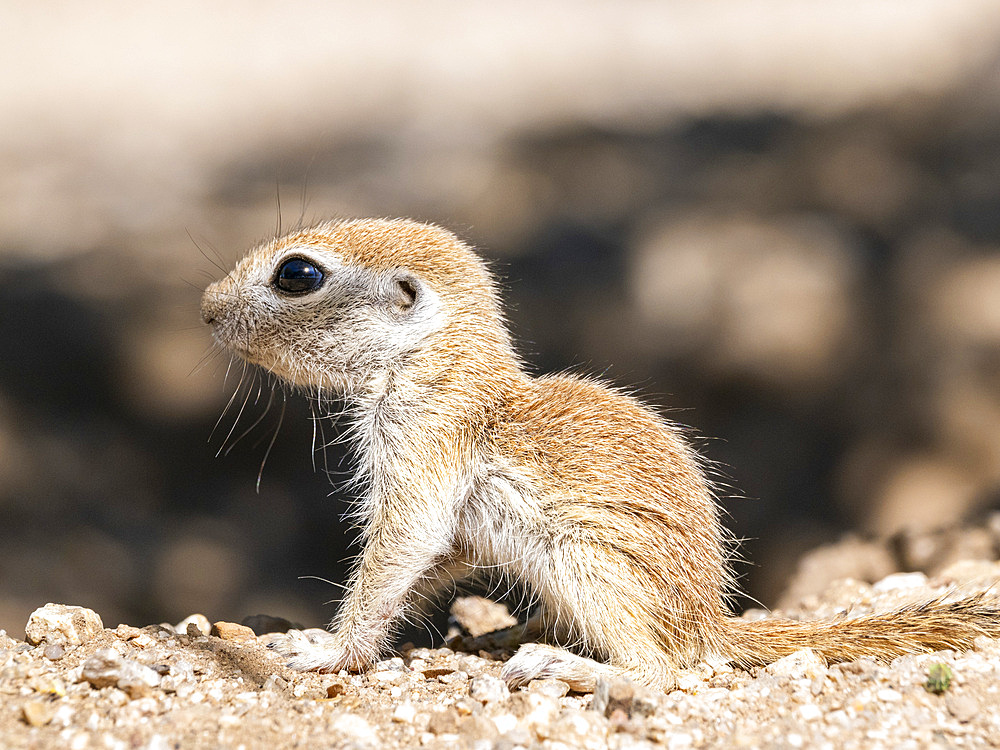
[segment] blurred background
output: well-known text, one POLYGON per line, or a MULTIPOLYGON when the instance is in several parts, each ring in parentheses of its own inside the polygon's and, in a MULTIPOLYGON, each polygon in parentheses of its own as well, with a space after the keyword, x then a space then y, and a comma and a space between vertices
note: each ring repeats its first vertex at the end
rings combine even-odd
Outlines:
MULTIPOLYGON (((253 244, 297 223, 357 215, 412 216, 449 226, 495 261, 524 356, 537 371, 573 369, 629 387, 694 431, 720 476, 722 501, 749 565, 738 566, 744 588, 772 606, 803 551, 852 531, 863 537, 979 519, 1000 505, 1000 4, 992 0, 811 0, 440 2, 40 2, 0 9, 0 627, 20 636, 30 610, 49 601, 94 607, 109 626, 178 620, 194 611, 233 621, 261 611, 315 625, 330 617, 339 589, 304 575, 340 580, 352 551, 339 518, 345 507, 310 457, 312 429, 305 403, 292 397, 257 492, 254 485, 280 410, 275 407, 227 456, 215 458, 237 414, 231 409, 212 432, 236 386, 198 317, 199 291, 253 244)), ((267 392, 248 404, 233 437, 264 413, 267 392)))

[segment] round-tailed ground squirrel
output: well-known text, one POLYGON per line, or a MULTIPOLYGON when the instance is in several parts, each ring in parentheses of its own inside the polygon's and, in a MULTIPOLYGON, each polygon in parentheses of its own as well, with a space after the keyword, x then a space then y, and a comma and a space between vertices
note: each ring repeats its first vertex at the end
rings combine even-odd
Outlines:
POLYGON ((447 230, 413 221, 365 219, 324 224, 261 244, 204 293, 201 310, 217 341, 243 359, 267 369, 319 399, 346 399, 359 462, 357 515, 363 526, 363 548, 328 638, 318 640, 293 631, 275 643, 294 668, 330 671, 366 669, 388 647, 393 630, 410 608, 460 579, 481 571, 498 572, 523 585, 540 604, 540 620, 553 642, 571 645, 574 652, 550 645, 524 644, 504 666, 503 675, 514 686, 542 676, 562 679, 577 689, 591 689, 598 677, 623 675, 653 687, 670 688, 678 670, 704 659, 723 659, 742 666, 765 664, 803 647, 813 647, 829 661, 968 647, 978 635, 1000 636, 1000 610, 980 597, 827 623, 737 619, 728 614, 726 599, 733 586, 727 563, 727 542, 713 495, 697 457, 676 427, 636 400, 595 381, 568 375, 535 377, 526 373, 512 346, 493 278, 481 258, 447 230))

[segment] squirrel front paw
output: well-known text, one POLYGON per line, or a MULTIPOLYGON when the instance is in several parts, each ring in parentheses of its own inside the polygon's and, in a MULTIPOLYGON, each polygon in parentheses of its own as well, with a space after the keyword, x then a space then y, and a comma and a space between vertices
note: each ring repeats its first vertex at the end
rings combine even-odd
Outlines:
POLYGON ((338 634, 317 628, 311 628, 304 630, 291 630, 286 633, 273 635, 267 644, 268 648, 285 657, 289 668, 300 671, 315 671, 327 673, 334 673, 345 669, 354 672, 362 671, 374 661, 374 657, 366 656, 367 649, 356 644, 351 644, 338 634))

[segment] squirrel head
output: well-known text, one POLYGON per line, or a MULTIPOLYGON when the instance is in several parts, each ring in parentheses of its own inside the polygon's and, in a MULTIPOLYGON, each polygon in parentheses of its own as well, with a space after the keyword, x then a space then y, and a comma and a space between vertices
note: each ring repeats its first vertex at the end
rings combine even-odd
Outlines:
MULTIPOLYGON (((407 220, 365 219, 324 224, 267 242, 250 251, 226 277, 210 285, 202 296, 201 313, 219 343, 243 359, 266 368, 288 382, 310 390, 345 395, 377 390, 389 375, 424 359, 448 360, 450 354, 480 350, 502 359, 512 356, 494 285, 485 264, 471 249, 443 228, 407 220), (436 357, 417 356, 432 351, 436 357)), ((459 364, 462 356, 451 356, 459 364)))

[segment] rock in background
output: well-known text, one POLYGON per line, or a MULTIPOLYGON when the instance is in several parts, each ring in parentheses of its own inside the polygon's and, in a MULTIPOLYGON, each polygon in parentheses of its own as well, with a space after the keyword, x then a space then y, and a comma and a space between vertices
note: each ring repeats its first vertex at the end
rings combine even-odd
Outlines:
POLYGON ((1000 466, 1000 9, 994 2, 763 2, 474 5, 385 2, 359 7, 321 3, 150 3, 135 8, 104 0, 78 7, 44 2, 9 10, 0 54, 0 365, 0 627, 16 631, 43 601, 84 601, 109 623, 175 621, 195 610, 233 621, 263 610, 313 625, 333 613, 317 604, 340 593, 309 575, 341 580, 351 537, 322 471, 339 479, 351 466, 335 448, 311 461, 312 426, 305 404, 278 391, 261 423, 235 442, 265 411, 272 391, 266 378, 252 377, 212 432, 242 374, 213 351, 197 312, 199 291, 255 241, 301 222, 352 215, 414 216, 448 225, 496 261, 523 354, 540 371, 574 368, 634 389, 695 430, 717 473, 731 527, 745 542, 744 586, 771 605, 801 551, 850 529, 877 535, 935 528, 997 507, 1000 466), (255 492, 255 481, 281 412, 284 420, 255 492))

